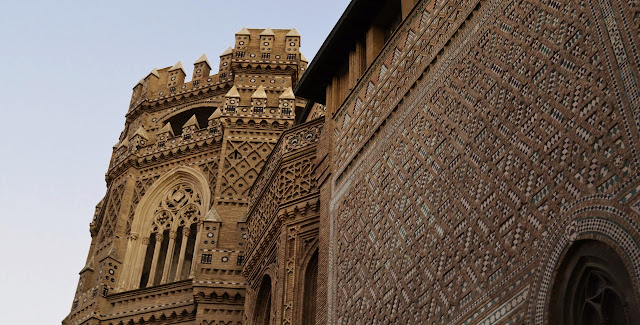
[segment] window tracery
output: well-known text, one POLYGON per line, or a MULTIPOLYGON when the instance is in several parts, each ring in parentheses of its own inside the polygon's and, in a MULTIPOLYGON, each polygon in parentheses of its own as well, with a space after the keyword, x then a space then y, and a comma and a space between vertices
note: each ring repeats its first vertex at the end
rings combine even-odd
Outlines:
POLYGON ((550 323, 575 324, 630 324, 639 317, 637 304, 635 300, 633 286, 631 280, 623 262, 614 250, 604 243, 593 240, 581 240, 569 249, 558 270, 551 301, 550 323))
POLYGON ((193 251, 195 246, 196 226, 201 218, 202 198, 190 185, 183 183, 172 186, 157 204, 151 224, 148 243, 145 256, 143 269, 140 280, 140 287, 146 287, 186 279, 190 271, 193 258, 193 251))

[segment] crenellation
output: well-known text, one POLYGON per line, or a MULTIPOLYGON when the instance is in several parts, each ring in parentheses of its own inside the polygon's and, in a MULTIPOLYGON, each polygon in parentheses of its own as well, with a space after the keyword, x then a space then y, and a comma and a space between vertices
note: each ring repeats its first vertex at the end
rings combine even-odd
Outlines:
MULTIPOLYGON (((257 87, 261 85, 268 89, 273 89, 277 92, 282 92, 288 87, 293 87, 293 83, 297 81, 308 64, 308 60, 299 52, 300 42, 299 33, 294 29, 248 29, 244 28, 236 34, 236 43, 234 48, 229 48, 220 55, 219 72, 211 76, 211 65, 204 53, 194 64, 193 76, 191 81, 185 81, 186 73, 180 60, 173 66, 160 69, 155 69, 138 83, 133 89, 130 107, 131 116, 135 117, 137 108, 145 109, 149 103, 174 99, 178 96, 191 96, 217 88, 226 89, 230 86, 236 85, 244 87, 257 87), (270 65, 260 64, 268 61, 270 65), (261 80, 255 77, 260 76, 261 80)), ((279 96, 274 94, 275 100, 279 96)))

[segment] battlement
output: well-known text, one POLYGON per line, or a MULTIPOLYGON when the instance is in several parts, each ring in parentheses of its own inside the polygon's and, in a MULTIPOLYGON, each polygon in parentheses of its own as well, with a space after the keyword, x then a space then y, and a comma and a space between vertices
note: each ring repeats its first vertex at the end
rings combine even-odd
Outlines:
POLYGON ((229 88, 234 85, 244 88, 256 88, 261 85, 267 88, 279 88, 281 91, 289 87, 293 87, 308 65, 308 61, 300 51, 301 40, 300 35, 296 29, 251 29, 243 28, 235 34, 235 44, 220 54, 218 73, 211 75, 212 66, 205 53, 193 63, 192 77, 190 81, 186 81, 187 72, 181 61, 171 66, 160 69, 155 68, 134 86, 130 106, 130 112, 144 102, 150 102, 170 98, 175 96, 206 91, 211 88, 229 88), (252 76, 268 70, 271 78, 261 77, 260 82, 252 76), (290 78, 277 78, 279 74, 290 78))

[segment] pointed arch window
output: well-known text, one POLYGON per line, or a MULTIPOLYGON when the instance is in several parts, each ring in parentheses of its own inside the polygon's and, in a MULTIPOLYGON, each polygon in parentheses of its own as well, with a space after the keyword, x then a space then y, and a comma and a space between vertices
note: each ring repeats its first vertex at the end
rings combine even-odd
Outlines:
POLYGON ((631 279, 622 260, 612 248, 601 242, 594 240, 584 240, 574 243, 567 253, 557 272, 550 301, 549 324, 634 324, 640 317, 638 310, 638 304, 631 279))
POLYGON ((158 204, 152 220, 139 287, 142 288, 187 279, 189 275, 193 261, 194 250, 197 230, 197 224, 201 218, 200 214, 202 203, 202 199, 199 193, 195 192, 190 185, 182 183, 171 187, 158 204))

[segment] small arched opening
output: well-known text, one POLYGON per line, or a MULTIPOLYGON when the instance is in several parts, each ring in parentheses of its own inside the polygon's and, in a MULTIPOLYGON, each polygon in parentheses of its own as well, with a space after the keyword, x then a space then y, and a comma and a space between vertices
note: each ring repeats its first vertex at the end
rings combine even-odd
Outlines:
POLYGON ((303 301, 302 320, 303 325, 316 325, 316 303, 318 267, 318 253, 317 249, 310 259, 306 267, 304 275, 303 301))
POLYGON ((267 274, 263 278, 261 286, 258 292, 255 311, 254 314, 254 324, 259 325, 266 325, 270 324, 271 310, 271 300, 272 290, 271 279, 267 274))

